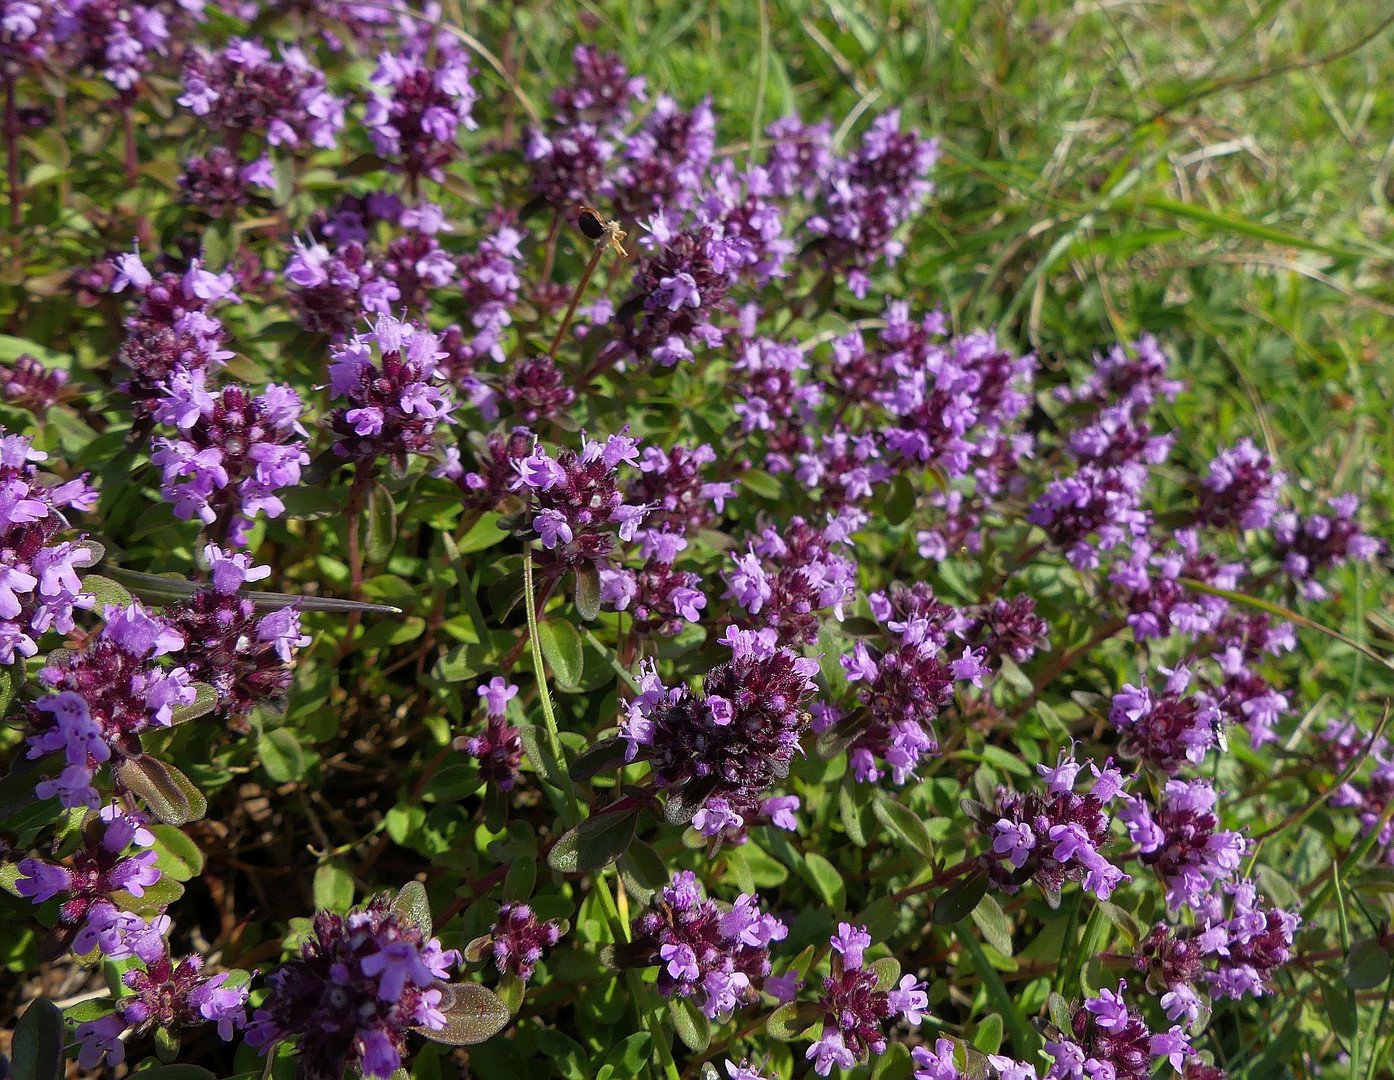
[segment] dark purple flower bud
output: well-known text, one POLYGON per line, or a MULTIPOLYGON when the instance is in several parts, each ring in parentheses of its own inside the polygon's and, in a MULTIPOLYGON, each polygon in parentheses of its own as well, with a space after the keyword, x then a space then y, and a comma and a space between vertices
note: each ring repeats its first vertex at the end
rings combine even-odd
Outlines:
POLYGON ((440 1008, 443 996, 437 983, 445 979, 460 956, 401 917, 386 896, 375 897, 362 909, 343 916, 323 911, 314 916, 312 936, 302 947, 300 958, 284 963, 266 978, 270 992, 247 1027, 247 1042, 265 1052, 282 1040, 295 1040, 299 1075, 307 1080, 340 1080, 350 1066, 366 1076, 386 1080, 400 1065, 408 1032, 418 1027, 441 1031, 448 1023, 440 1008))
POLYGON ((5 400, 42 418, 50 407, 67 397, 70 392, 67 387, 69 374, 61 369, 48 367, 28 353, 22 353, 9 364, 0 364, 0 394, 5 400))
POLYGON ((556 920, 541 920, 525 903, 504 903, 489 935, 490 942, 488 950, 500 974, 512 975, 524 980, 532 976, 536 965, 546 950, 556 945, 561 935, 561 926, 556 920))
POLYGON ((651 660, 641 670, 639 695, 627 705, 619 734, 629 742, 627 758, 649 760, 658 789, 681 789, 693 784, 709 792, 704 805, 720 801, 729 814, 713 815, 709 825, 713 835, 730 825, 730 814, 750 823, 760 814, 762 796, 785 776, 810 718, 803 705, 816 688, 817 661, 796 656, 791 650, 777 647, 773 631, 752 632, 729 627, 722 640, 733 649, 732 659, 707 673, 700 696, 685 686, 670 690, 663 685, 651 660))

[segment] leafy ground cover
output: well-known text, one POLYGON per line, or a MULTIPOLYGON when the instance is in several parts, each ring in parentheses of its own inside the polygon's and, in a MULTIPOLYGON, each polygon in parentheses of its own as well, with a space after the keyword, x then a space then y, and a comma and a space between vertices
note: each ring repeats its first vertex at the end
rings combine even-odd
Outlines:
POLYGON ((192 1077, 770 1077, 1354 1077, 1391 1074, 1391 856, 1390 375, 1391 15, 1375 4, 985 4, 513 5, 10 0, 0 4, 7 226, 0 278, 0 701, 0 952, 11 1072, 27 1078, 90 1070, 192 1077))

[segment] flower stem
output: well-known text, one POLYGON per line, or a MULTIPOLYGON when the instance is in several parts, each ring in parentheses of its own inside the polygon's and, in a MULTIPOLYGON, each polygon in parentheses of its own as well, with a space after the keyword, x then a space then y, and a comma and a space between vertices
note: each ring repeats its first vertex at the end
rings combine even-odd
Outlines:
POLYGON ((581 279, 572 296, 561 323, 548 351, 548 358, 553 359, 570 324, 581 297, 585 291, 604 251, 605 247, 604 243, 598 243, 586 266, 581 279))
POLYGON ((18 235, 22 222, 18 136, 18 119, 15 98, 14 77, 7 73, 4 77, 5 90, 4 134, 7 159, 7 179, 9 191, 9 217, 11 230, 15 233, 13 240, 14 250, 17 255, 19 248, 18 235))

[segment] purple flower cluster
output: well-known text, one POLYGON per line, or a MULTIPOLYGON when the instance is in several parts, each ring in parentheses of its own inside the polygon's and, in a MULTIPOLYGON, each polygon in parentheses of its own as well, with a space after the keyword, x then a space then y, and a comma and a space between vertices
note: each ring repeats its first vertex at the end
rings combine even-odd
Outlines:
POLYGON ((925 987, 911 975, 903 976, 896 987, 883 987, 877 971, 865 962, 864 952, 873 944, 865 926, 856 927, 844 921, 830 940, 832 953, 830 974, 824 978, 821 1004, 824 1014, 821 1037, 807 1049, 806 1058, 814 1062, 814 1071, 821 1076, 828 1076, 834 1066, 846 1070, 866 1061, 870 1055, 884 1053, 887 1045, 883 1025, 900 1017, 918 1026, 929 1005, 925 987))
POLYGON ((1214 810, 1218 795, 1207 781, 1168 780, 1159 802, 1154 807, 1140 797, 1128 797, 1116 815, 1127 828, 1130 839, 1140 847, 1139 861, 1151 868, 1165 887, 1167 904, 1171 910, 1196 906, 1215 885, 1228 881, 1236 876, 1247 844, 1239 833, 1220 829, 1214 810))
POLYGON ((616 317, 616 335, 600 354, 606 363, 634 360, 651 361, 666 368, 694 360, 693 345, 699 342, 711 349, 723 342, 724 332, 712 320, 729 309, 727 298, 741 268, 740 260, 730 255, 731 240, 721 236, 709 225, 674 229, 665 224, 652 234, 657 250, 641 259, 633 275, 631 294, 621 306, 616 317))
POLYGON ((219 1037, 227 1042, 246 1025, 245 1007, 248 995, 246 982, 230 985, 231 973, 203 974, 203 959, 192 954, 176 962, 163 950, 154 959, 142 959, 145 966, 126 971, 121 980, 131 993, 118 999, 114 1014, 79 1024, 75 1032, 79 1042, 78 1063, 84 1069, 94 1068, 104 1060, 112 1067, 124 1061, 125 1041, 154 1029, 176 1033, 181 1027, 207 1022, 216 1024, 219 1037))
POLYGON ((1236 881, 1204 897, 1195 907, 1196 922, 1190 925, 1157 923, 1138 946, 1135 965, 1146 973, 1148 990, 1160 996, 1160 1004, 1170 1019, 1192 1024, 1201 1014, 1202 1002, 1197 990, 1205 987, 1213 999, 1258 996, 1272 988, 1272 974, 1290 961, 1293 938, 1301 920, 1296 914, 1269 907, 1260 899, 1253 881, 1236 881))
POLYGON ((99 73, 116 87, 128 101, 133 96, 137 83, 154 68, 154 57, 166 54, 176 32, 203 15, 204 0, 156 0, 145 4, 136 0, 62 0, 52 4, 53 37, 65 66, 99 73))
POLYGON ((711 1019, 725 1019, 738 1007, 757 1001, 762 983, 771 972, 769 945, 786 937, 788 930, 778 918, 759 910, 757 897, 742 893, 728 910, 704 896, 693 872, 681 871, 656 895, 649 908, 636 921, 633 943, 626 948, 640 963, 659 966, 657 985, 664 997, 700 997, 699 1006, 711 1019))
POLYGON ((819 612, 830 609, 839 621, 856 588, 856 563, 846 554, 848 537, 866 517, 855 512, 845 512, 820 529, 797 516, 782 528, 770 526, 750 540, 745 555, 733 556, 736 568, 724 574, 729 593, 747 613, 751 626, 773 630, 782 644, 810 644, 817 640, 819 612))
POLYGON ((531 977, 545 950, 555 946, 560 939, 562 928, 556 920, 541 920, 526 903, 509 902, 502 905, 489 936, 488 950, 499 973, 513 976, 525 980, 531 977))
POLYGON ((1012 893, 1028 880, 1035 880, 1051 899, 1058 899, 1060 889, 1069 880, 1080 881, 1084 889, 1105 900, 1128 877, 1102 853, 1113 841, 1108 805, 1122 794, 1124 777, 1107 763, 1103 769, 1088 762, 1095 781, 1087 794, 1075 793, 1076 780, 1084 765, 1062 750, 1056 766, 1037 765, 1037 770, 1049 783, 1045 793, 1034 791, 1023 794, 999 788, 995 807, 976 810, 980 824, 991 830, 992 853, 984 856, 992 883, 1012 893))
POLYGON ((1211 461, 1200 492, 1198 518, 1206 525, 1218 528, 1228 527, 1242 530, 1267 528, 1277 512, 1277 499, 1285 481, 1284 474, 1275 470, 1271 457, 1256 447, 1250 439, 1242 438, 1233 446, 1222 451, 1211 461))
POLYGON ((825 242, 824 258, 830 268, 846 268, 848 285, 860 299, 871 289, 867 271, 880 261, 890 267, 905 250, 896 233, 918 212, 935 188, 927 178, 940 156, 937 139, 924 140, 914 131, 901 133, 898 110, 878 116, 863 136, 861 146, 847 157, 833 159, 814 198, 815 212, 804 227, 825 242))
POLYGON ((117 388, 131 399, 137 433, 147 430, 171 393, 183 388, 185 394, 206 388, 209 375, 234 354, 223 347, 223 324, 211 314, 212 305, 223 300, 238 302, 231 273, 205 270, 195 258, 183 275, 168 273, 153 277, 137 252, 118 256, 110 291, 120 293, 129 286, 141 297, 138 309, 125 320, 126 337, 116 357, 126 375, 117 388))
POLYGON ((59 368, 50 368, 30 354, 22 353, 9 363, 0 363, 0 398, 41 418, 54 405, 68 396, 69 373, 59 368))
MULTIPOLYGON (((1369 755, 1374 767, 1364 777, 1354 776, 1342 783, 1330 800, 1331 806, 1353 809, 1359 821, 1361 834, 1366 835, 1378 825, 1394 793, 1394 754, 1387 740, 1381 736, 1371 745, 1369 755)), ((1343 771, 1367 742, 1368 736, 1352 720, 1344 723, 1328 725, 1321 733, 1325 754, 1333 771, 1343 771)), ((1374 844, 1385 862, 1394 865, 1394 822, 1386 822, 1381 828, 1374 844)))
POLYGON ((95 551, 77 541, 59 539, 70 528, 64 510, 91 511, 98 494, 87 482, 85 474, 65 483, 50 483, 36 466, 48 456, 34 448, 30 438, 8 434, 0 426, 0 664, 9 665, 36 654, 38 637, 51 630, 66 634, 74 629, 73 611, 91 608, 95 601, 84 589, 76 571, 96 561, 95 551))
POLYGON ((286 509, 276 492, 300 483, 302 466, 309 465, 308 433, 299 421, 305 406, 291 387, 271 384, 255 397, 241 386, 229 385, 213 392, 205 387, 205 371, 174 372, 154 413, 156 419, 176 429, 173 436, 155 438, 152 460, 162 470, 162 493, 180 519, 197 518, 216 532, 223 532, 237 545, 245 543, 245 533, 258 513, 273 519, 286 509))
POLYGON ((247 136, 253 137, 256 161, 241 163, 243 180, 260 175, 263 186, 268 186, 270 161, 260 154, 265 146, 334 148, 345 121, 345 103, 327 89, 325 77, 298 46, 282 46, 280 61, 261 42, 235 38, 217 51, 197 47, 186 54, 180 103, 223 138, 223 151, 238 151, 247 136))
POLYGON ((457 737, 453 745, 477 761, 481 778, 503 791, 509 791, 515 785, 523 755, 523 749, 519 729, 507 720, 508 701, 518 694, 519 687, 496 675, 488 683, 478 687, 478 695, 486 707, 485 729, 478 735, 457 737))
POLYGON ((299 610, 288 606, 258 616, 251 600, 237 594, 245 584, 270 576, 270 567, 253 567, 249 555, 225 552, 212 543, 203 549, 211 573, 211 584, 167 612, 168 619, 185 644, 174 653, 192 678, 213 688, 217 711, 237 730, 248 731, 247 718, 257 704, 273 705, 284 700, 292 680, 292 665, 298 650, 311 644, 311 638, 301 633, 299 610))
POLYGON ((413 185, 421 176, 438 181, 443 179, 443 167, 457 155, 457 138, 461 128, 472 130, 478 126, 471 114, 477 94, 470 82, 472 72, 462 50, 439 47, 432 58, 412 50, 401 54, 382 52, 370 82, 380 91, 371 98, 364 120, 377 154, 405 173, 413 185))
POLYGON ((625 138, 597 193, 614 203, 615 216, 624 221, 639 221, 665 211, 691 209, 699 195, 715 148, 716 120, 708 99, 685 111, 669 95, 659 95, 636 131, 625 138))
POLYGON ((97 637, 79 652, 52 653, 38 678, 49 692, 33 703, 25 714, 29 730, 27 757, 35 759, 62 752, 60 771, 40 781, 34 791, 41 800, 57 796, 64 807, 97 807, 100 802, 93 778, 99 766, 109 763, 113 766, 141 754, 140 733, 172 725, 174 707, 192 704, 197 696, 188 670, 182 667, 164 668, 153 662, 158 657, 179 651, 186 644, 182 635, 168 623, 133 603, 129 608, 105 607, 105 624, 97 637))
POLYGON ((1120 732, 1119 752, 1126 758, 1137 759, 1168 775, 1176 775, 1186 762, 1199 765, 1211 747, 1218 745, 1224 717, 1211 695, 1203 691, 1187 693, 1191 678, 1191 672, 1184 667, 1160 669, 1167 678, 1161 692, 1127 684, 1114 696, 1108 718, 1120 732))
POLYGON ((651 660, 641 670, 639 694, 628 704, 619 731, 628 744, 627 760, 647 759, 659 790, 684 792, 689 803, 700 790, 703 815, 697 826, 705 835, 716 836, 725 829, 753 823, 761 810, 761 795, 785 776, 810 718, 803 705, 816 688, 812 680, 819 670, 817 661, 796 656, 790 649, 778 647, 773 631, 754 632, 728 627, 721 641, 732 649, 732 659, 706 673, 701 695, 684 686, 669 690, 663 685, 651 660))
POLYGON ((70 946, 79 956, 97 952, 107 960, 124 960, 136 954, 149 963, 165 953, 162 937, 169 924, 169 918, 160 915, 151 924, 124 908, 131 897, 139 898, 162 877, 153 848, 155 838, 142 814, 123 812, 111 804, 95 814, 89 813, 83 823, 80 846, 72 853, 69 867, 30 857, 19 861, 15 891, 35 905, 63 895, 54 932, 55 954, 70 946))
MULTIPOLYGON (((748 437, 759 431, 764 435, 766 468, 775 473, 793 472, 799 454, 806 446, 804 431, 815 422, 815 410, 824 398, 822 387, 812 379, 809 362, 802 349, 766 338, 744 336, 735 344, 731 393, 735 401, 734 410, 742 433, 748 437)), ((827 467, 821 467, 816 482, 827 488, 827 467)))
POLYGON ((266 978, 270 993, 255 1011, 247 1030, 247 1042, 265 1052, 283 1040, 296 1040, 300 1076, 308 1080, 341 1080, 347 1068, 385 1080, 400 1066, 408 1032, 413 1030, 440 1031, 446 1027, 441 983, 461 957, 399 916, 386 896, 377 896, 362 909, 344 916, 320 910, 313 919, 313 936, 302 946, 300 958, 281 965, 266 978))
POLYGON ((607 172, 634 103, 645 99, 645 79, 629 75, 618 57, 582 44, 572 53, 576 71, 571 82, 557 89, 552 96, 554 114, 546 128, 536 126, 529 128, 523 154, 531 166, 533 188, 541 198, 558 210, 569 212, 577 205, 592 201, 602 191, 607 172))
POLYGON ((1315 514, 1301 518, 1294 512, 1282 512, 1273 519, 1272 531, 1275 542, 1274 554, 1286 575, 1298 586, 1302 596, 1310 600, 1321 600, 1327 597, 1327 590, 1316 578, 1317 573, 1346 561, 1370 561, 1383 550, 1382 542, 1363 533, 1355 518, 1358 502, 1355 496, 1347 494, 1328 500, 1331 515, 1315 514))
POLYGON ((441 383, 438 362, 442 356, 438 337, 419 325, 381 314, 370 331, 331 348, 330 386, 335 397, 347 400, 330 414, 328 423, 337 437, 334 453, 364 465, 386 456, 396 472, 404 471, 409 454, 428 454, 434 447, 437 426, 451 423, 450 414, 455 404, 441 383))
POLYGON ((1047 1080, 1079 1080, 1106 1076, 1122 1080, 1148 1080, 1157 1062, 1166 1060, 1177 1073, 1192 1053, 1189 1038, 1177 1025, 1164 1032, 1153 1032, 1139 1013, 1122 999, 1127 984, 1121 980, 1116 992, 1105 988, 1074 1011, 1070 1028, 1047 1042, 1045 1048, 1055 1059, 1046 1074, 1047 1080))
POLYGON ((934 723, 942 709, 953 701, 955 681, 968 681, 979 687, 988 670, 983 664, 983 650, 965 646, 956 659, 947 652, 947 626, 960 624, 960 614, 936 601, 927 587, 893 588, 890 594, 874 594, 869 598, 873 613, 885 625, 892 642, 884 649, 875 649, 859 639, 850 654, 839 658, 849 683, 856 685, 856 697, 869 713, 869 720, 858 725, 849 747, 849 763, 856 778, 863 782, 876 782, 884 773, 878 761, 888 767, 896 784, 905 784, 921 760, 939 752, 934 723))
POLYGON ((360 319, 367 316, 388 317, 394 304, 403 297, 399 285, 388 276, 383 258, 370 252, 361 239, 346 239, 333 250, 321 243, 296 243, 295 250, 285 269, 284 276, 295 288, 288 298, 308 330, 327 333, 339 341, 347 337, 360 319))
MULTIPOLYGON (((616 531, 621 540, 632 541, 649 510, 647 505, 627 503, 618 483, 618 469, 622 464, 637 465, 638 457, 637 441, 624 435, 610 435, 603 443, 583 437, 580 454, 566 447, 553 457, 538 444, 527 457, 515 463, 511 489, 529 498, 533 506, 532 525, 545 550, 545 562, 562 567, 577 567, 606 562, 614 548, 616 531)), ((473 486, 467 475, 465 485, 473 486)))

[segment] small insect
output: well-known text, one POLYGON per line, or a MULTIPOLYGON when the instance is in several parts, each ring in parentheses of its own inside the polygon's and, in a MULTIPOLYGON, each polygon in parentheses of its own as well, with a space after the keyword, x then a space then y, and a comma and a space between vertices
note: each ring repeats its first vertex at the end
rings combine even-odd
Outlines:
POLYGON ((578 228, 588 238, 599 243, 607 243, 620 257, 628 257, 622 242, 628 234, 615 221, 607 221, 599 211, 587 206, 582 206, 577 221, 578 228))

